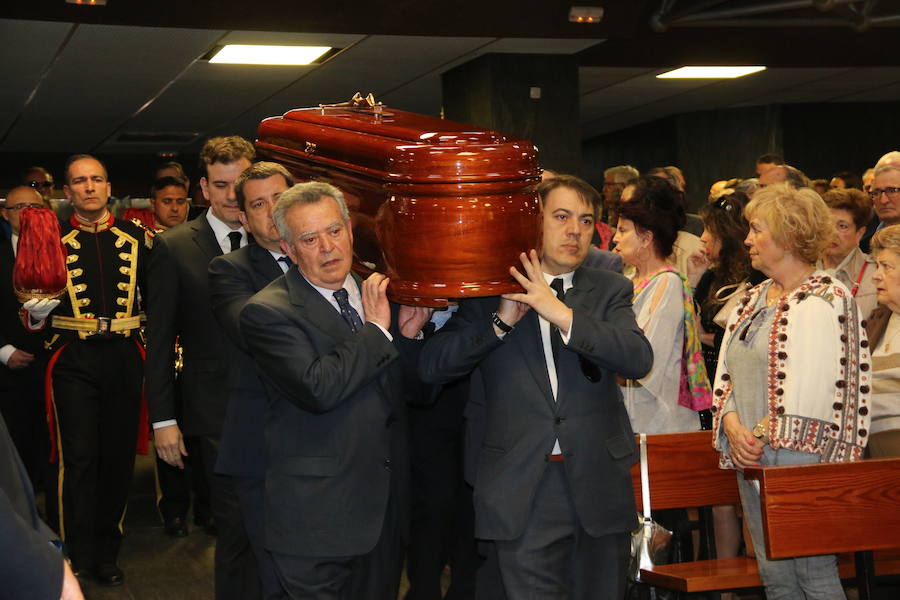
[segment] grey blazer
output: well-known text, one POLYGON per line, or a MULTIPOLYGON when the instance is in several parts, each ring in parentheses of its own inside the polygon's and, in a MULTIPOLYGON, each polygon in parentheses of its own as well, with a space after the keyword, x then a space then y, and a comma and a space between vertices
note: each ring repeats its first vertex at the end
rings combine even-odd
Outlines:
POLYGON ((241 336, 263 380, 269 404, 265 425, 267 458, 265 501, 267 549, 277 553, 320 557, 353 556, 369 552, 378 540, 390 496, 402 515, 408 514, 408 460, 403 362, 397 359, 405 352, 414 363, 419 343, 402 337, 393 326, 393 343, 372 322, 354 334, 338 312, 293 268, 257 293, 247 303, 240 315, 241 336))
POLYGON ((463 301, 457 314, 426 343, 419 362, 420 375, 427 383, 441 383, 463 376, 477 367, 482 380, 486 413, 485 432, 479 455, 475 485, 476 537, 511 541, 522 533, 528 521, 532 500, 556 438, 560 443, 579 521, 590 535, 596 536, 633 530, 635 506, 629 468, 637 457, 631 427, 614 377, 639 378, 652 367, 652 348, 635 322, 631 306, 632 286, 627 279, 614 273, 583 267, 579 268, 564 301, 574 312, 571 338, 559 357, 558 402, 552 395, 536 313, 530 311, 502 341, 493 331, 490 314, 497 309, 497 297, 463 301))

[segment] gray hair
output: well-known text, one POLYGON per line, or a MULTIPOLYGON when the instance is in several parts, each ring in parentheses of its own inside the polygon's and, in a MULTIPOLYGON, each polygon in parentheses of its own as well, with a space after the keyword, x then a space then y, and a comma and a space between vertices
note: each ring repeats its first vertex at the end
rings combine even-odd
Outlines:
POLYGON ((748 197, 752 196, 759 187, 759 180, 756 178, 749 178, 741 181, 734 186, 734 191, 743 193, 747 195, 748 197))
POLYGON ((286 219, 288 212, 297 205, 318 203, 323 197, 333 198, 338 204, 342 219, 349 220, 350 216, 343 193, 333 185, 323 182, 312 181, 295 185, 281 194, 272 212, 272 217, 282 241, 291 242, 292 233, 286 219))
POLYGON ((606 169, 604 172, 604 178, 608 177, 612 177, 614 183, 626 183, 634 179, 637 179, 640 175, 639 171, 634 167, 630 165, 619 165, 606 169))

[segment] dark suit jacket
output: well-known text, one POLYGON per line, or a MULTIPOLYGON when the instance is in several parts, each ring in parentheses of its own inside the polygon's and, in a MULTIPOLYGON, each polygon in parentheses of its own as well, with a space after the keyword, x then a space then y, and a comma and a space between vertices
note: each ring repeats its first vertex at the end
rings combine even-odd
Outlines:
POLYGON ((6 429, 5 423, 0 417, 0 552, 4 558, 0 562, 0 598, 25 598, 39 600, 58 600, 62 589, 63 573, 63 558, 61 553, 49 543, 59 539, 40 519, 29 479, 6 429))
POLYGON ((589 253, 583 264, 584 266, 611 271, 621 274, 623 271, 623 260, 620 255, 610 251, 602 250, 592 246, 589 251, 589 253))
POLYGON ((403 516, 408 513, 408 467, 405 402, 402 395, 403 375, 398 355, 419 345, 395 332, 393 344, 373 323, 367 323, 354 335, 339 313, 293 268, 251 298, 241 313, 241 333, 263 379, 270 400, 266 426, 267 459, 265 512, 267 549, 282 554, 322 557, 362 555, 370 551, 379 538, 390 494, 403 516))
POLYGON ((7 389, 17 387, 19 382, 26 379, 30 382, 41 375, 42 366, 44 331, 30 332, 23 326, 19 313, 21 305, 15 294, 12 282, 15 259, 10 239, 0 239, 0 347, 9 344, 36 355, 36 362, 24 370, 12 370, 0 364, 0 387, 7 389))
POLYGON ((558 402, 553 398, 544 357, 537 314, 531 310, 502 341, 493 331, 491 315, 499 305, 496 297, 463 301, 457 314, 426 344, 420 359, 420 374, 427 383, 439 383, 457 378, 479 367, 487 411, 484 437, 480 451, 475 485, 476 537, 511 541, 522 533, 528 521, 533 497, 546 465, 545 457, 558 439, 566 460, 566 469, 579 521, 590 536, 633 530, 635 509, 629 468, 637 457, 631 426, 614 377, 641 378, 652 366, 652 349, 635 322, 631 304, 632 287, 628 280, 613 273, 582 267, 575 272, 573 288, 566 293, 565 302, 574 312, 571 339, 560 352, 558 374, 558 402), (585 376, 580 358, 601 375, 594 383, 585 376))
POLYGON ((219 447, 216 470, 227 475, 261 477, 265 475, 264 418, 267 407, 266 394, 251 357, 247 352, 240 334, 240 313, 247 301, 256 293, 282 274, 282 270, 268 250, 252 242, 241 249, 213 259, 209 266, 209 290, 212 309, 227 338, 229 361, 228 384, 228 404, 219 447))
POLYGON ((147 338, 146 387, 151 423, 176 418, 184 435, 219 435, 224 421, 227 398, 227 372, 226 339, 210 308, 208 289, 208 267, 211 260, 222 253, 204 213, 198 218, 168 230, 156 237, 150 256, 148 277, 151 282, 147 302, 147 338), (176 415, 174 357, 175 337, 179 338, 183 352, 184 366, 180 378, 184 415, 176 415))

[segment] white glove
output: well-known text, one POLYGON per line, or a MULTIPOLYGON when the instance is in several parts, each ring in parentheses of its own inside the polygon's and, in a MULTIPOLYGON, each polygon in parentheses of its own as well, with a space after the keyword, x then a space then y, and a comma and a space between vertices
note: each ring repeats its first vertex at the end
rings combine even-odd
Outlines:
POLYGON ((23 304, 23 308, 29 313, 30 317, 33 321, 38 322, 45 320, 50 314, 61 302, 59 299, 48 299, 32 299, 27 301, 23 304))

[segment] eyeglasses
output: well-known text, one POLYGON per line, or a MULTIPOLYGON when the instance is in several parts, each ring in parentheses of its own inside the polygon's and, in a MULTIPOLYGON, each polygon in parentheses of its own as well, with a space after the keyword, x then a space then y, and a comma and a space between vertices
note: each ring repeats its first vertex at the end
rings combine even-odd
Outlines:
POLYGON ((35 189, 49 189, 53 187, 53 182, 46 181, 42 182, 36 181, 30 181, 25 184, 35 189))
POLYGON ((894 198, 900 195, 900 188, 896 187, 887 187, 882 189, 872 189, 869 193, 870 198, 874 201, 878 199, 882 194, 886 194, 890 198, 894 198))
POLYGON ((8 210, 19 211, 26 208, 30 208, 41 209, 45 208, 45 206, 41 204, 33 203, 23 203, 25 204, 20 204, 12 206, 4 207, 8 210))

